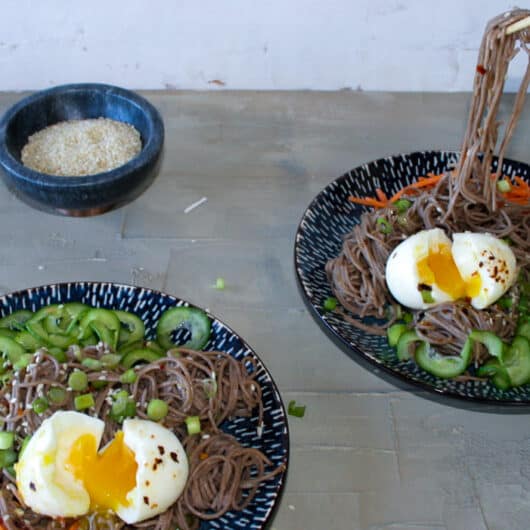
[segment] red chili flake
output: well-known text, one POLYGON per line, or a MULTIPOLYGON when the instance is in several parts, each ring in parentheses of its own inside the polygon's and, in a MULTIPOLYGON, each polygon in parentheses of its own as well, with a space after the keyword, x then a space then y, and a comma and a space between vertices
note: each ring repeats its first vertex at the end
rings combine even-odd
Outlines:
POLYGON ((481 64, 478 64, 476 68, 477 72, 482 75, 485 75, 487 71, 485 67, 481 64))
POLYGON ((204 452, 202 452, 201 454, 200 452, 199 459, 202 460, 206 460, 208 457, 209 456, 208 453, 204 452))

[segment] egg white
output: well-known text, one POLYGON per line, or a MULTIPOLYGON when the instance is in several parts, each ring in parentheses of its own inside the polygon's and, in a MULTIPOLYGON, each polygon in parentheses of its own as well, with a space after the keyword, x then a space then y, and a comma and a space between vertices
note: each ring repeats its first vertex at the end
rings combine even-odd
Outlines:
POLYGON ((516 259, 512 250, 506 242, 488 233, 479 233, 466 232, 453 234, 453 240, 452 255, 460 274, 465 281, 469 282, 474 274, 480 276, 481 284, 479 293, 471 298, 470 304, 477 309, 484 309, 499 299, 515 282, 517 275, 516 259))
POLYGON ((451 295, 443 291, 435 284, 431 286, 432 303, 424 302, 418 286, 421 282, 418 271, 417 264, 429 255, 429 250, 442 246, 451 248, 452 242, 442 229, 436 228, 418 232, 401 242, 392 252, 387 260, 385 274, 387 285, 393 297, 402 305, 414 309, 425 309, 446 302, 453 301, 451 295))
POLYGON ((157 423, 145 420, 135 419, 128 419, 123 422, 124 443, 133 451, 138 467, 136 478, 136 486, 127 495, 128 506, 120 506, 116 511, 117 515, 128 524, 140 522, 164 512, 176 501, 181 494, 186 484, 189 470, 187 456, 181 443, 174 433, 157 423))
POLYGON ((24 501, 34 512, 52 517, 74 517, 86 514, 90 507, 90 498, 81 481, 77 480, 67 469, 65 462, 69 455, 73 444, 80 437, 87 434, 93 435, 98 446, 103 435, 104 421, 73 411, 58 411, 51 417, 45 420, 29 441, 15 468, 17 477, 17 487, 24 501))

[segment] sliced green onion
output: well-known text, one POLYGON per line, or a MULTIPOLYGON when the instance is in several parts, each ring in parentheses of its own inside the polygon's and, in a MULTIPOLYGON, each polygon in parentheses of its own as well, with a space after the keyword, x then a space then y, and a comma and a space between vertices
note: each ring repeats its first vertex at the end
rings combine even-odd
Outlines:
POLYGON ((323 307, 326 311, 333 311, 337 306, 338 302, 336 298, 332 297, 328 297, 324 302, 323 307))
POLYGON ((33 358, 33 354, 22 354, 19 359, 14 363, 13 368, 17 371, 21 370, 25 368, 31 364, 33 358))
POLYGON ((112 368, 110 369, 117 367, 121 359, 121 355, 115 354, 105 354, 101 356, 100 361, 101 362, 103 367, 106 368, 112 368))
POLYGON ((391 224, 388 220, 383 217, 378 217, 376 221, 376 225, 377 225, 379 231, 384 234, 389 234, 393 232, 393 229, 391 224))
POLYGON ((398 216, 397 214, 397 223, 401 226, 407 226, 408 222, 407 216, 403 214, 399 214, 398 216))
POLYGON ((411 207, 412 203, 410 200, 406 199, 398 199, 394 204, 394 205, 396 209, 400 214, 404 213, 411 207))
POLYGON ((497 187, 498 191, 502 193, 506 193, 510 192, 512 187, 510 181, 505 179, 503 179, 497 181, 497 187))
POLYGON ((83 352, 80 346, 76 344, 70 347, 71 350, 70 350, 75 358, 80 361, 83 359, 83 352))
POLYGON ((513 241, 508 237, 504 237, 506 238, 502 238, 502 242, 503 240, 507 245, 511 246, 513 245, 513 241))
POLYGON ((124 384, 133 384, 137 379, 137 375, 134 370, 134 369, 130 368, 132 369, 127 369, 120 377, 120 382, 124 384))
POLYGON ((413 317, 412 313, 411 313, 405 312, 407 313, 403 313, 402 318, 403 322, 406 324, 411 324, 413 321, 413 317))
POLYGON ((225 282, 224 278, 220 277, 219 276, 216 280, 215 288, 219 290, 224 290, 225 288, 225 282))
POLYGON ((434 299, 431 291, 426 289, 421 289, 420 292, 422 299, 424 303, 434 303, 434 299))
POLYGON ((297 405, 295 400, 291 400, 288 405, 288 415, 300 418, 304 417, 305 413, 306 407, 305 405, 297 405))
POLYGON ((51 347, 48 349, 48 353, 52 356, 60 363, 64 363, 68 361, 67 355, 66 354, 61 348, 55 347, 51 347))
POLYGON ((78 411, 89 409, 95 405, 94 396, 90 393, 76 396, 74 401, 75 409, 78 411))
POLYGON ((74 370, 70 375, 68 379, 68 385, 72 390, 77 391, 81 391, 85 390, 88 386, 88 377, 86 373, 80 370, 74 370))
POLYGON ((116 399, 112 405, 111 409, 111 413, 114 418, 119 418, 120 416, 124 416, 127 408, 128 398, 129 397, 121 397, 117 399, 116 399))
POLYGON ((509 296, 504 296, 497 301, 497 304, 503 309, 511 309, 513 305, 513 299, 509 296))
POLYGON ((126 390, 120 390, 113 395, 113 399, 116 400, 125 399, 129 399, 130 395, 129 394, 126 390))
POLYGON ((0 468, 7 468, 11 466, 16 462, 17 462, 18 457, 16 452, 12 449, 9 449, 5 450, 0 450, 0 468))
POLYGON ((200 420, 199 416, 188 416, 185 420, 186 425, 187 427, 188 435, 192 435, 197 434, 201 432, 201 427, 200 420))
POLYGON ((158 399, 152 399, 149 403, 147 409, 147 415, 150 420, 155 421, 159 421, 166 417, 169 409, 168 405, 165 401, 158 399))
POLYGON ((50 402, 57 405, 57 404, 61 404, 66 400, 67 394, 66 390, 60 387, 51 387, 48 392, 47 396, 50 402))
POLYGON ((101 369, 103 366, 102 362, 100 360, 91 358, 86 358, 82 360, 81 364, 90 370, 96 371, 101 369))
POLYGON ((7 431, 4 431, 0 432, 0 450, 5 450, 10 449, 13 447, 14 439, 14 433, 12 432, 7 431))
POLYGON ((217 393, 218 388, 216 379, 214 378, 207 378, 202 381, 203 387, 205 394, 208 399, 212 399, 217 393))
POLYGON ((127 417, 134 417, 136 414, 136 403, 131 399, 129 399, 126 406, 125 415, 127 417))
POLYGON ((35 398, 32 404, 32 408, 35 413, 39 415, 44 413, 48 408, 49 404, 46 398, 42 397, 37 397, 39 398, 35 398))
POLYGON ((91 380, 90 385, 91 387, 96 390, 99 390, 105 387, 108 383, 108 381, 104 379, 100 379, 92 381, 91 380))

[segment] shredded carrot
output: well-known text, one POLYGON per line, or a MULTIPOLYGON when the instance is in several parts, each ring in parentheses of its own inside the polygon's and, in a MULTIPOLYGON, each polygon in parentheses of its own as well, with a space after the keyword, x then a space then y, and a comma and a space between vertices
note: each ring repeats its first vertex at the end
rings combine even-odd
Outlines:
MULTIPOLYGON (((435 187, 440 180, 444 175, 444 173, 440 174, 427 173, 427 175, 418 177, 418 180, 404 187, 389 198, 381 188, 376 188, 375 193, 377 198, 369 197, 358 197, 350 196, 349 201, 353 203, 368 206, 375 208, 385 208, 394 203, 404 196, 410 196, 417 195, 423 190, 435 187)), ((520 177, 514 175, 510 191, 501 194, 504 199, 515 204, 526 205, 530 203, 530 185, 520 177)), ((490 178, 496 179, 497 175, 493 173, 490 178)), ((456 173, 454 170, 450 172, 454 177, 456 173)))
POLYGON ((393 195, 390 199, 390 203, 394 203, 404 195, 406 195, 417 192, 420 188, 431 188, 435 186, 443 176, 443 174, 435 175, 430 173, 425 177, 420 177, 417 182, 411 183, 410 185, 406 186, 393 195))
POLYGON ((379 201, 386 203, 388 203, 388 198, 381 188, 377 188, 376 191, 377 199, 378 197, 379 201))
POLYGON ((515 182, 511 181, 510 184, 511 186, 510 191, 501 194, 503 198, 510 202, 524 206, 530 204, 530 185, 524 180, 518 176, 514 176, 513 179, 515 182))
POLYGON ((69 526, 68 530, 79 530, 80 528, 80 523, 77 521, 70 526, 69 526))
POLYGON ((379 200, 372 198, 368 197, 364 198, 359 198, 351 196, 350 195, 349 200, 351 202, 362 205, 371 206, 377 208, 383 208, 387 206, 387 203, 379 201, 379 200))
POLYGON ((2 520, 0 518, 0 530, 7 530, 7 529, 2 520))

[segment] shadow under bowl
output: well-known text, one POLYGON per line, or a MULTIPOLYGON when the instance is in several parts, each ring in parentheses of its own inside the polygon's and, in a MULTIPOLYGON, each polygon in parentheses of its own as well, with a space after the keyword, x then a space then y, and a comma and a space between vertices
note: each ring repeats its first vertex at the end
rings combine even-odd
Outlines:
POLYGON ((60 215, 85 216, 100 214, 123 205, 135 199, 149 187, 158 172, 164 139, 164 128, 161 116, 154 106, 144 98, 133 92, 116 86, 101 84, 68 84, 40 91, 21 100, 7 111, 0 122, 0 167, 3 178, 10 190, 23 201, 41 210, 60 215), (131 124, 140 132, 142 144, 141 152, 126 163, 112 170, 87 176, 60 176, 44 174, 24 166, 21 161, 21 152, 30 135, 53 124, 68 120, 93 119, 103 117, 131 124))

